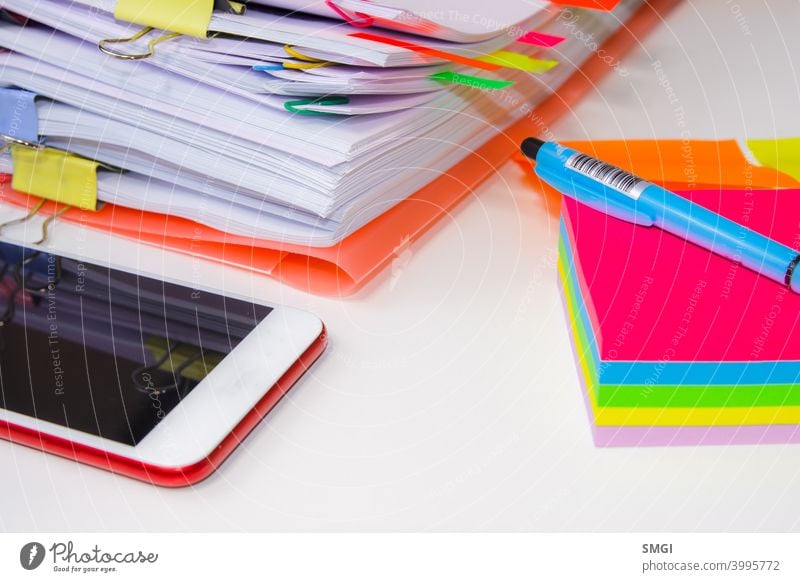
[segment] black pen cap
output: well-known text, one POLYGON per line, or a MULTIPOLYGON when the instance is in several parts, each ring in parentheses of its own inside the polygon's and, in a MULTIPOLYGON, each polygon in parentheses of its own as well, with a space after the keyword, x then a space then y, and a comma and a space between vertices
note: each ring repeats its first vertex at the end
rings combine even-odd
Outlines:
POLYGON ((529 137, 524 140, 521 145, 521 150, 523 154, 528 158, 532 160, 536 160, 537 155, 540 149, 546 142, 543 141, 537 138, 529 137))

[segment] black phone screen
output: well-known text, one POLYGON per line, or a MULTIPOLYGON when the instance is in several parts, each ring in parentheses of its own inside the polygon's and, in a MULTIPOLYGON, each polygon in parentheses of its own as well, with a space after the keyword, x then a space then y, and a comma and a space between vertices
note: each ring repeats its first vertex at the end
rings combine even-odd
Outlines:
POLYGON ((53 255, 6 243, 0 243, 0 405, 5 409, 130 445, 140 442, 232 350, 270 313, 271 308, 53 255))

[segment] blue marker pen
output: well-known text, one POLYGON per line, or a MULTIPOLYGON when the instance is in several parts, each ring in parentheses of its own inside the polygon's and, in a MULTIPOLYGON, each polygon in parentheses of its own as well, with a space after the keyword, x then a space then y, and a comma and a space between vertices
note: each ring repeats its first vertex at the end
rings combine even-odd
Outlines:
POLYGON ((528 138, 521 144, 522 154, 536 162, 535 171, 540 178, 564 194, 599 211, 626 221, 645 226, 655 226, 727 258, 733 260, 762 275, 785 285, 794 292, 800 293, 800 276, 792 278, 800 260, 798 251, 762 235, 621 169, 574 150, 552 142, 545 142, 535 138, 528 138))

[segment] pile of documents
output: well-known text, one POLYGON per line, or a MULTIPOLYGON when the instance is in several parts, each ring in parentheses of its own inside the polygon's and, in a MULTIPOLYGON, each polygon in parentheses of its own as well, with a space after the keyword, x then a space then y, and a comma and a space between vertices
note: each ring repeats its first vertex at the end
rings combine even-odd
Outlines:
MULTIPOLYGON (((113 231, 106 207, 117 208, 116 218, 132 217, 115 231, 130 236, 137 211, 142 232, 166 225, 162 240, 145 241, 194 253, 177 242, 188 221, 206 230, 196 253, 274 274, 285 253, 335 247, 372 221, 407 200, 527 114, 564 82, 642 3, 626 0, 611 13, 526 0, 501 3, 399 0, 390 5, 362 0, 252 0, 247 3, 205 0, 1 0, 0 45, 9 50, 0 54, 0 132, 9 144, 0 160, 0 172, 13 175, 13 190, 81 209, 81 223, 113 231), (219 240, 279 253, 259 268, 208 246, 219 240)), ((78 220, 77 214, 66 212, 63 220, 78 220)), ((385 256, 369 259, 377 266, 385 256)))
MULTIPOLYGON (((775 443, 800 442, 800 297, 784 286, 663 230, 629 224, 564 197, 562 210, 559 271, 577 362, 597 446, 775 443)), ((773 141, 750 142, 746 156, 735 142, 644 142, 571 145, 625 167, 747 227, 800 250, 799 197, 800 157, 780 155, 798 144, 773 141)))

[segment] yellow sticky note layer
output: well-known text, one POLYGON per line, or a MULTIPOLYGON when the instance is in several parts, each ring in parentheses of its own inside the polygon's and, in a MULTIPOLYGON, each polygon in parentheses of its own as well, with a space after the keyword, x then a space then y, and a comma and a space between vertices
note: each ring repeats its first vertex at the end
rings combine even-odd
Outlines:
POLYGON ((13 173, 12 186, 15 190, 83 209, 93 210, 97 209, 97 162, 73 155, 59 150, 47 149, 36 149, 15 145, 12 148, 13 173))
POLYGON ((206 38, 214 6, 214 0, 118 0, 114 14, 116 19, 200 38, 206 38))
POLYGON ((523 54, 503 50, 499 50, 476 59, 481 61, 497 65, 502 67, 537 73, 543 73, 548 71, 558 65, 558 61, 537 59, 523 54))
POLYGON ((784 139, 760 140, 748 140, 747 144, 752 153, 761 164, 787 174, 800 181, 800 138, 782 138, 784 139))

